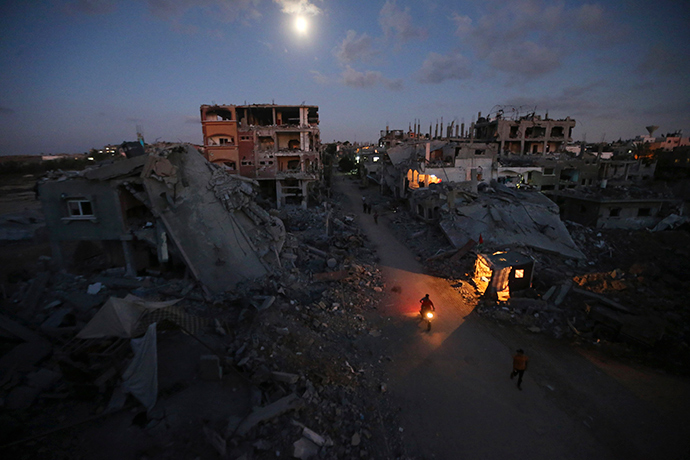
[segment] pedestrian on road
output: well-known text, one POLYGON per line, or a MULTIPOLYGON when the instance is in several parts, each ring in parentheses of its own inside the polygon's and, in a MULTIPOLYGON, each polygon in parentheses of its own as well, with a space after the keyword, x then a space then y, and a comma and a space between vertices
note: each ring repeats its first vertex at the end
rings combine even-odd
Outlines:
POLYGON ((367 211, 367 201, 365 196, 362 196, 363 213, 366 213, 367 211))
POLYGON ((378 218, 379 216, 378 211, 375 211, 373 216, 375 224, 378 224, 378 218))
POLYGON ((521 386, 523 378, 524 373, 527 367, 528 359, 527 355, 525 355, 523 349, 517 349, 516 353, 513 357, 513 370, 510 375, 511 381, 517 374, 518 376, 517 388, 521 390, 521 386))

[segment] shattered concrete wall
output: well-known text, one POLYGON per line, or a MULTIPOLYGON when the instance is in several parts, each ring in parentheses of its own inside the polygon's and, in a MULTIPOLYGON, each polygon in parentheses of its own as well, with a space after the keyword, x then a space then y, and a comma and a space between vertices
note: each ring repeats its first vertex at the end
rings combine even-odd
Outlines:
POLYGON ((462 248, 470 239, 478 241, 480 234, 487 247, 501 248, 526 246, 549 253, 559 254, 569 258, 582 259, 584 255, 574 242, 559 216, 558 206, 540 193, 520 191, 514 191, 493 181, 488 193, 480 193, 475 201, 457 207, 443 218, 439 224, 445 235, 456 248, 462 248))
POLYGON ((132 250, 132 241, 142 243, 144 251, 150 246, 157 250, 160 263, 168 260, 168 242, 172 243, 174 254, 182 259, 194 276, 208 289, 218 292, 231 289, 240 281, 263 276, 280 265, 280 254, 286 235, 282 221, 268 213, 255 202, 257 181, 230 174, 221 166, 211 164, 190 145, 179 145, 174 147, 157 149, 148 155, 97 166, 79 173, 72 172, 45 179, 39 187, 56 263, 63 265, 60 241, 117 241, 121 244, 129 275, 134 275, 137 269, 132 250))
MULTIPOLYGON (((166 159, 177 169, 174 180, 165 180, 144 170, 145 185, 154 212, 163 222, 175 244, 181 251, 189 268, 204 285, 216 292, 228 290, 241 281, 266 275, 270 269, 270 261, 275 261, 284 241, 285 231, 280 220, 269 215, 254 202, 251 183, 229 174, 206 160, 192 147, 188 145, 168 151, 166 159)), ((154 162, 156 157, 151 155, 150 160, 154 162)))

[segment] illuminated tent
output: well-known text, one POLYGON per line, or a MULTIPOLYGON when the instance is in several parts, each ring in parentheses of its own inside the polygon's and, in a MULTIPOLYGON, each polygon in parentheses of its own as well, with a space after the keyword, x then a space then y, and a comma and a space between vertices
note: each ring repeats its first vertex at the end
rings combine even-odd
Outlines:
POLYGON ((478 254, 475 264, 473 280, 481 295, 487 292, 489 297, 496 298, 500 301, 507 301, 510 297, 510 292, 526 289, 531 287, 534 268, 534 260, 530 257, 513 251, 508 252, 498 252, 491 254, 478 254))

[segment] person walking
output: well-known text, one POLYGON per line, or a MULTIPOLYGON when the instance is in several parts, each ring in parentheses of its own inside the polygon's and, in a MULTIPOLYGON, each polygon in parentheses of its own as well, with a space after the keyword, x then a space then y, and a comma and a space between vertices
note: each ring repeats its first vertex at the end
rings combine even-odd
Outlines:
POLYGON ((517 349, 516 353, 513 357, 513 370, 510 375, 511 380, 517 375, 518 377, 517 386, 520 391, 523 378, 524 373, 527 368, 528 360, 529 360, 523 349, 517 349))
POLYGON ((366 213, 367 211, 367 201, 365 196, 362 196, 363 213, 366 213))
POLYGON ((375 211, 373 215, 373 217, 375 224, 378 224, 378 219, 379 215, 378 211, 375 211))

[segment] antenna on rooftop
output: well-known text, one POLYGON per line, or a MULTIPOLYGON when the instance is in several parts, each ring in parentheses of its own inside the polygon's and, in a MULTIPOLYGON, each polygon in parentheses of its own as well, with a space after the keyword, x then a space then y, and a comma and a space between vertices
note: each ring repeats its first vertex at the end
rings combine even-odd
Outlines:
POLYGON ((654 132, 655 131, 660 127, 655 125, 649 125, 651 126, 646 126, 646 128, 648 132, 650 137, 652 137, 654 132))

